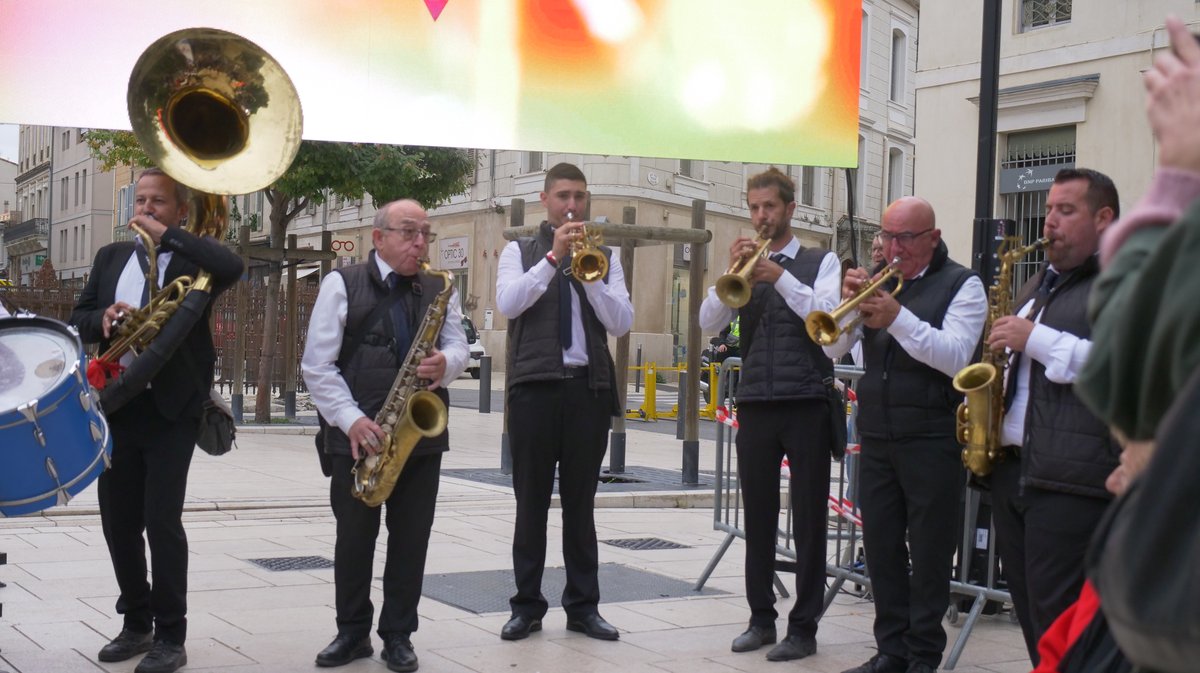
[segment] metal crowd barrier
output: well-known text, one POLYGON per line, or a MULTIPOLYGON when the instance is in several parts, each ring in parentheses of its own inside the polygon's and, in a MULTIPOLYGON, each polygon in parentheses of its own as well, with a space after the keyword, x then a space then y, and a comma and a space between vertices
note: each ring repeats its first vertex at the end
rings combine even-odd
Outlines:
MULTIPOLYGON (((856 426, 857 405, 851 385, 862 376, 862 368, 835 366, 835 376, 842 383, 847 401, 848 443, 846 457, 840 464, 835 489, 831 488, 830 509, 835 516, 826 538, 834 543, 833 557, 837 562, 827 564, 826 573, 832 580, 824 595, 824 609, 828 608, 848 581, 855 585, 857 595, 868 598, 871 587, 870 571, 861 560, 861 520, 854 502, 857 486, 858 436, 856 426)), ((700 591, 736 538, 746 538, 740 520, 741 493, 737 478, 733 438, 736 431, 736 414, 731 412, 730 372, 741 367, 741 358, 729 358, 719 370, 716 419, 718 423, 716 436, 713 520, 714 529, 727 534, 693 587, 700 591)), ((950 594, 974 598, 967 617, 943 665, 944 670, 953 670, 979 617, 988 601, 1011 604, 1009 592, 995 588, 994 526, 988 534, 988 572, 985 586, 967 583, 980 494, 966 487, 963 542, 959 558, 958 579, 950 582, 950 594)), ((796 554, 791 545, 791 505, 783 505, 786 510, 784 527, 778 530, 776 571, 794 571, 796 554)), ((773 584, 782 597, 789 597, 789 591, 776 573, 773 584)), ((957 607, 953 602, 947 614, 952 625, 957 622, 957 607)))

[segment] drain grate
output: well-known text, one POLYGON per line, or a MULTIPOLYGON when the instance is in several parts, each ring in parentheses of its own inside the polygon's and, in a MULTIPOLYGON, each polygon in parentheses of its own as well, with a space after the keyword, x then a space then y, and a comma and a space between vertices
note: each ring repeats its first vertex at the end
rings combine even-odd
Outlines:
POLYGON ((630 550, 649 550, 680 549, 691 548, 685 545, 658 538, 625 538, 623 539, 600 540, 606 544, 630 550))
POLYGON ((281 557, 254 559, 248 559, 251 563, 271 571, 286 571, 322 569, 335 567, 333 561, 319 556, 304 556, 300 557, 281 557))

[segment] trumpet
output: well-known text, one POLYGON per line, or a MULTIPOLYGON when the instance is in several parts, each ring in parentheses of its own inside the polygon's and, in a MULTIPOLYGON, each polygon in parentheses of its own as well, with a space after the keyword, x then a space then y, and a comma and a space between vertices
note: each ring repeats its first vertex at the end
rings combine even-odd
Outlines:
MULTIPOLYGON (((582 282, 589 283, 602 279, 606 276, 608 269, 608 259, 598 247, 603 244, 602 235, 594 230, 588 230, 585 224, 579 238, 571 243, 571 259, 570 270, 572 275, 582 282)), ((567 215, 568 221, 573 221, 574 213, 569 211, 567 215)))
POLYGON ((753 253, 742 258, 731 266, 715 283, 715 293, 722 303, 731 308, 737 309, 748 303, 751 297, 752 289, 749 279, 758 260, 765 252, 770 241, 767 237, 760 235, 753 253))
MULTIPOLYGON (((899 272, 900 258, 896 257, 883 270, 877 279, 859 289, 854 296, 844 301, 831 312, 817 311, 810 312, 805 321, 806 330, 811 339, 820 346, 830 346, 844 333, 852 330, 864 319, 861 313, 843 326, 841 321, 850 313, 856 309, 860 303, 881 288, 886 281, 899 272)), ((903 288, 903 276, 899 275, 895 289, 890 293, 893 297, 903 288)))

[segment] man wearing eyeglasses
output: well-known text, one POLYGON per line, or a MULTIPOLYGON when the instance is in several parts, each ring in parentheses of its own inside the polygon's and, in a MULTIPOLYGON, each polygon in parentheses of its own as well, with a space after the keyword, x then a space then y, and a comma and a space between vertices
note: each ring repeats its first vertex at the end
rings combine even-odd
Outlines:
MULTIPOLYGON (((390 201, 377 211, 372 230, 373 247, 366 262, 340 269, 324 278, 313 309, 301 369, 315 406, 328 424, 323 436, 331 470, 330 501, 337 522, 334 566, 337 637, 315 657, 318 667, 340 666, 373 654, 370 632, 374 616, 370 598, 375 548, 382 508, 369 506, 352 496, 352 469, 357 459, 378 453, 386 434, 374 420, 390 391, 413 338, 428 309, 444 286, 442 277, 419 272, 434 236, 424 209, 414 200, 390 201)), ((391 671, 416 671, 419 662, 409 637, 418 627, 417 609, 438 490, 441 458, 449 446, 447 431, 418 441, 385 505, 388 540, 378 632, 384 644, 383 657, 391 671)), ((456 291, 450 295, 448 310, 435 347, 418 365, 416 375, 449 406, 446 386, 466 369, 468 348, 456 291)))
POLYGON ((595 493, 612 417, 622 413, 616 388, 617 376, 606 337, 623 335, 632 327, 633 311, 619 258, 603 245, 598 249, 608 260, 607 275, 587 284, 570 274, 572 245, 581 240, 588 195, 585 175, 573 164, 559 163, 547 171, 541 201, 547 213, 536 236, 509 242, 501 253, 497 274, 497 308, 509 321, 507 333, 508 427, 512 452, 513 484, 517 507, 512 549, 516 592, 510 600, 511 618, 500 630, 503 640, 520 640, 541 629, 549 605, 541 590, 547 542, 546 526, 557 466, 562 515, 562 545, 567 579, 561 600, 567 619, 566 628, 602 640, 617 640, 620 632, 599 615, 598 553, 593 511, 595 493))
MULTIPOLYGON (((858 498, 862 513, 865 557, 871 575, 876 615, 874 631, 879 653, 863 664, 844 673, 925 673, 937 670, 947 639, 941 620, 948 606, 952 563, 958 529, 955 524, 965 479, 956 432, 955 412, 962 398, 952 387, 952 376, 970 362, 979 342, 987 311, 987 299, 979 276, 951 259, 938 231, 932 206, 922 198, 910 196, 895 200, 884 212, 880 234, 886 259, 896 260, 904 280, 902 290, 892 298, 892 287, 882 288, 859 304, 863 324, 824 350, 831 357, 841 357, 856 341, 863 341, 864 375, 857 387, 859 403, 857 426, 861 439, 858 498)), ((842 296, 850 299, 869 280, 868 270, 849 269, 843 282, 842 296)))

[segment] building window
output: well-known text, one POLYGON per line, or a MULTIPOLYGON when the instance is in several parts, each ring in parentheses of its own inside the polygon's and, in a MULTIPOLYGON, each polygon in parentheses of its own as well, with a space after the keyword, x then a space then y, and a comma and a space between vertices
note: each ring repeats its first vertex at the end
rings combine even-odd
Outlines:
POLYGON ((73 241, 71 259, 74 260, 77 256, 79 248, 79 236, 80 232, 78 226, 73 227, 73 241))
POLYGON ((80 248, 78 249, 76 259, 79 260, 86 260, 88 251, 91 249, 88 243, 86 232, 86 224, 80 226, 80 248))
POLYGON ((869 43, 869 15, 864 11, 862 12, 860 46, 860 89, 866 89, 868 82, 868 65, 869 43))
POLYGON ((1072 6, 1071 0, 1024 0, 1021 4, 1021 26, 1022 32, 1042 27, 1069 22, 1071 18, 1072 6))
POLYGON ((66 259, 67 239, 67 233, 64 227, 60 232, 59 257, 59 262, 64 263, 66 259))
POLYGON ((906 84, 905 79, 907 57, 906 38, 905 34, 899 30, 894 30, 892 34, 890 98, 893 102, 902 103, 904 102, 906 84))
POLYGON ((80 175, 77 171, 74 177, 75 181, 74 200, 74 205, 78 206, 80 202, 80 175))
POLYGON ((540 152, 523 152, 524 166, 524 173, 534 173, 544 171, 544 153, 540 152))
POLYGON ((85 168, 82 172, 82 177, 80 189, 81 191, 81 202, 86 205, 87 193, 87 171, 85 168))
POLYGON ((815 185, 816 171, 814 167, 810 166, 802 166, 800 169, 800 181, 799 190, 800 204, 811 206, 816 206, 816 189, 815 185))
POLYGON ((69 145, 69 141, 70 133, 68 129, 62 133, 62 150, 67 150, 69 145))
POLYGON ((853 178, 854 204, 857 215, 862 216, 863 205, 864 201, 865 183, 866 142, 862 136, 859 136, 858 141, 857 167, 852 173, 853 178))
POLYGON ((695 164, 691 159, 686 159, 679 160, 678 174, 685 177, 694 178, 695 164))
POLYGON ((69 185, 69 177, 63 177, 60 182, 61 191, 60 204, 60 210, 65 211, 68 206, 68 202, 67 193, 69 185))
POLYGON ((891 203, 903 196, 904 174, 904 154, 901 149, 893 147, 889 151, 889 164, 888 191, 886 205, 891 203))

